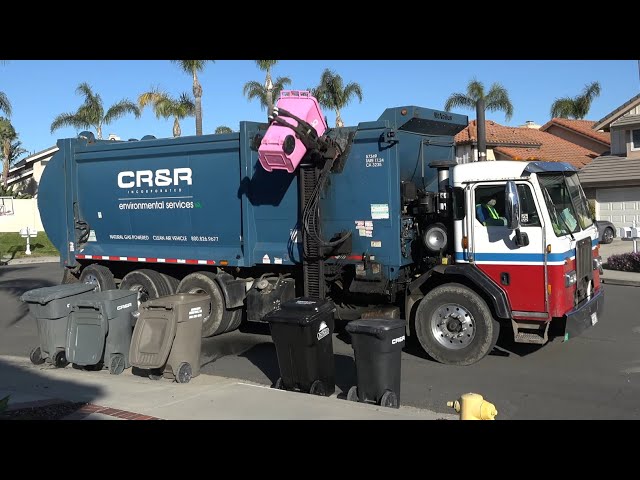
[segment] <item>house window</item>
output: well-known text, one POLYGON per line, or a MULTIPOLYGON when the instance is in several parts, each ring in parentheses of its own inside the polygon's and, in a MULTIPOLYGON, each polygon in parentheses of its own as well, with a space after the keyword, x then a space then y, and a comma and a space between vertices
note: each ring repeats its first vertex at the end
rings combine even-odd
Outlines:
POLYGON ((634 129, 636 130, 631 130, 631 150, 635 151, 640 150, 640 129, 634 129))

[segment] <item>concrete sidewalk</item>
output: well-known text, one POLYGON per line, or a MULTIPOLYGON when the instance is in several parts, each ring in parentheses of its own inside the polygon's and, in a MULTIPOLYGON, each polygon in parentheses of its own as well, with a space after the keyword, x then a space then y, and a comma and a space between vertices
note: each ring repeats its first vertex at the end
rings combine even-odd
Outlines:
POLYGON ((235 379, 203 375, 194 378, 187 384, 178 384, 167 379, 153 380, 133 375, 130 368, 120 375, 110 375, 107 370, 92 372, 71 368, 57 369, 47 364, 35 367, 27 358, 0 356, 0 399, 10 394, 9 410, 67 402, 86 402, 85 406, 65 418, 76 420, 158 419, 173 420, 398 420, 421 420, 458 419, 456 414, 442 414, 406 406, 395 409, 347 401, 336 396, 327 397, 277 390, 269 387, 235 379))
POLYGON ((29 257, 14 259, 6 259, 0 258, 0 265, 4 264, 11 265, 27 264, 48 263, 60 263, 60 257, 56 256, 32 256, 34 257, 29 257))

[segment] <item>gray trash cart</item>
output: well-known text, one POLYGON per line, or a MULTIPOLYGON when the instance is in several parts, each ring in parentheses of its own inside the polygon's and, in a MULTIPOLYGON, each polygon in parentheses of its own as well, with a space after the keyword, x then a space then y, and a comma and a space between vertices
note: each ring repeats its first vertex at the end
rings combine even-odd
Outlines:
POLYGON ((149 378, 156 380, 163 377, 174 379, 179 383, 188 383, 192 377, 198 376, 200 369, 200 363, 202 324, 210 306, 210 299, 208 295, 194 294, 176 294, 155 299, 142 303, 139 312, 139 316, 134 329, 130 350, 131 365, 147 371, 149 378))
POLYGON ((22 301, 28 304, 31 314, 35 317, 40 345, 33 348, 30 354, 30 359, 33 364, 39 365, 47 361, 60 369, 68 364, 65 350, 68 331, 68 317, 71 311, 70 301, 91 293, 96 286, 82 283, 76 283, 35 289, 25 292, 21 297, 22 301))
POLYGON ((97 369, 101 369, 106 366, 111 374, 120 374, 125 368, 129 368, 129 352, 132 334, 132 315, 137 309, 137 292, 128 290, 107 290, 109 291, 91 293, 72 300, 66 348, 68 361, 76 365, 97 369))

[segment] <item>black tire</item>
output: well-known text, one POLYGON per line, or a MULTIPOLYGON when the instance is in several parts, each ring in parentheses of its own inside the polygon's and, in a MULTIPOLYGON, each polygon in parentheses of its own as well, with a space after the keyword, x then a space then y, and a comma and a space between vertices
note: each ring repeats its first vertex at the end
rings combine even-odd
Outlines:
POLYGON ((192 376, 192 368, 190 364, 186 362, 182 362, 179 366, 178 370, 175 376, 176 383, 186 384, 191 380, 192 376))
POLYGON ((109 367, 109 373, 113 375, 118 375, 122 373, 125 368, 125 358, 123 354, 112 354, 111 357, 109 367))
POLYGON ((125 275, 119 286, 120 290, 129 290, 138 292, 138 304, 174 293, 165 276, 159 272, 149 269, 140 269, 134 270, 125 275))
POLYGON ((198 271, 190 274, 183 278, 179 285, 176 293, 203 293, 208 295, 210 299, 210 306, 209 311, 205 315, 203 321, 202 337, 204 338, 225 333, 226 329, 234 319, 235 311, 226 310, 222 291, 215 280, 216 275, 210 272, 202 271, 198 271))
POLYGON ((387 390, 382 396, 380 400, 380 406, 384 407, 395 408, 399 408, 399 404, 397 396, 393 391, 387 390))
POLYGON ((276 381, 273 387, 274 388, 280 390, 285 390, 282 378, 280 376, 276 381))
POLYGON ((42 347, 38 346, 34 348, 33 348, 30 353, 30 361, 35 365, 39 365, 44 364, 45 360, 42 356, 41 348, 42 347))
POLYGON ((601 243, 605 244, 609 244, 612 243, 613 239, 614 239, 615 233, 612 228, 608 227, 604 230, 603 235, 603 239, 601 243))
POLYGON ((346 397, 348 401, 359 402, 359 398, 358 393, 357 386, 352 386, 349 390, 346 397))
POLYGON ((465 286, 454 282, 436 287, 423 298, 417 308, 415 316, 415 327, 416 335, 423 349, 435 360, 444 364, 466 366, 477 362, 489 354, 497 342, 500 325, 494 318, 486 302, 476 292, 465 286), (437 339, 432 326, 432 321, 440 308, 444 308, 449 305, 458 306, 469 314, 466 318, 473 327, 473 335, 469 334, 470 339, 459 340, 455 339, 449 340, 441 334, 437 339), (468 343, 462 347, 453 342, 468 343))
POLYGON ((113 274, 107 267, 97 264, 91 264, 84 268, 80 274, 79 280, 83 283, 95 283, 97 286, 96 291, 104 291, 116 289, 116 286, 113 274))
POLYGON ((99 371, 103 370, 104 366, 104 364, 102 361, 98 363, 97 364, 84 366, 84 369, 88 371, 99 371))
POLYGON ((163 277, 170 293, 167 295, 172 295, 176 293, 178 285, 180 284, 179 280, 172 276, 165 274, 161 274, 163 277))
POLYGON ((163 370, 161 369, 151 369, 148 374, 148 378, 152 380, 157 381, 163 378, 163 370))
POLYGON ((55 353, 52 360, 53 360, 53 365, 57 368, 65 368, 69 363, 67 360, 65 352, 61 350, 55 353))
POLYGON ((323 396, 327 396, 327 391, 325 386, 323 382, 319 380, 315 380, 312 384, 310 388, 310 392, 309 393, 313 395, 323 396))

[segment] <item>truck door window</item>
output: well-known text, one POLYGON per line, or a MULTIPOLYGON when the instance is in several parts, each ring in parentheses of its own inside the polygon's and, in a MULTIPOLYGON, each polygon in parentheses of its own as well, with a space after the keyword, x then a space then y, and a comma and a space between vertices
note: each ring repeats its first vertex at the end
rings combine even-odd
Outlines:
MULTIPOLYGON (((505 210, 505 184, 500 185, 482 186, 476 188, 475 192, 476 204, 475 213, 477 221, 486 226, 506 226, 506 220, 504 216, 505 210)), ((521 217, 520 222, 523 227, 536 226, 540 226, 540 221, 531 189, 528 185, 521 184, 517 186, 521 203, 521 217)))

